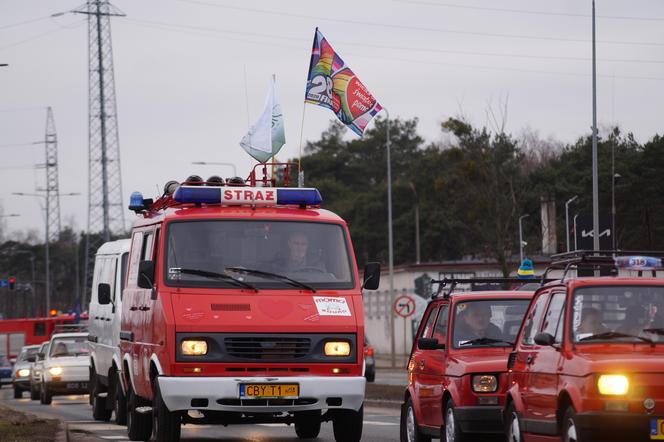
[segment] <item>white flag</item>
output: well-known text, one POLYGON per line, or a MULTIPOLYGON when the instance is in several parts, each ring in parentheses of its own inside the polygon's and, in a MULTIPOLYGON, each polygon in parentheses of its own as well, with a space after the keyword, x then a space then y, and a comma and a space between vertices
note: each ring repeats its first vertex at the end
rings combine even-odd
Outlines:
POLYGON ((240 142, 241 147, 254 158, 262 164, 278 153, 285 143, 285 137, 283 117, 280 105, 276 96, 276 83, 273 75, 270 85, 270 87, 263 111, 257 121, 250 129, 240 142))

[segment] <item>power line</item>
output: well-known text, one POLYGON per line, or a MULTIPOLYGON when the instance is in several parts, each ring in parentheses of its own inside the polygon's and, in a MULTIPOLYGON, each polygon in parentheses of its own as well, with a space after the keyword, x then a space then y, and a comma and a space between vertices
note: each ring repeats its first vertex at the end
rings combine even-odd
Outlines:
MULTIPOLYGON (((505 53, 499 53, 475 51, 469 51, 415 47, 396 46, 367 43, 348 42, 338 41, 343 44, 383 49, 407 51, 431 52, 435 53, 459 55, 502 57, 529 59, 581 61, 586 62, 590 60, 586 57, 579 57, 505 53)), ((215 28, 176 24, 144 20, 137 20, 133 19, 132 22, 145 23, 154 25, 188 29, 237 35, 242 35, 274 39, 282 39, 302 41, 310 41, 308 39, 271 34, 246 32, 242 31, 234 31, 215 28)), ((622 59, 602 59, 598 61, 618 63, 664 64, 664 60, 622 59)))
POLYGON ((11 24, 4 25, 0 25, 0 30, 7 29, 24 25, 48 19, 50 18, 50 14, 49 16, 45 16, 37 18, 26 20, 24 21, 11 24))
MULTIPOLYGON (((392 0, 400 3, 415 4, 440 7, 471 10, 479 10, 514 14, 539 15, 548 16, 571 17, 588 18, 592 16, 588 14, 559 12, 515 9, 488 7, 477 6, 434 2, 419 0, 392 0)), ((595 17, 604 19, 621 20, 646 21, 664 21, 664 18, 656 17, 623 16, 605 15, 598 15, 595 17)))
MULTIPOLYGON (((380 23, 378 22, 336 18, 324 16, 317 16, 279 11, 269 10, 222 4, 201 0, 175 0, 179 2, 214 7, 224 9, 265 14, 320 21, 324 21, 357 25, 414 31, 421 31, 451 34, 481 36, 497 38, 521 39, 550 41, 575 42, 589 43, 588 39, 579 39, 560 37, 555 37, 498 33, 492 33, 475 31, 455 30, 440 28, 413 26, 400 24, 380 23)), ((631 41, 625 41, 605 40, 600 42, 606 44, 637 45, 650 46, 664 46, 664 43, 658 43, 631 41)))
POLYGON ((0 148, 12 147, 31 146, 39 144, 43 144, 40 142, 36 142, 38 143, 32 142, 26 142, 24 143, 18 143, 4 144, 0 144, 0 148))
MULTIPOLYGON (((588 77, 588 74, 581 73, 513 68, 466 64, 453 63, 431 60, 422 60, 394 57, 377 56, 370 54, 361 54, 350 51, 344 51, 345 54, 389 61, 435 65, 495 71, 516 72, 532 73, 557 76, 582 77, 588 77)), ((167 25, 143 24, 141 20, 135 20, 125 19, 126 24, 135 25, 170 32, 174 32, 189 35, 201 36, 209 38, 236 41, 263 46, 267 44, 261 41, 255 41, 239 38, 216 35, 188 30, 174 28, 167 25)), ((635 80, 664 81, 664 77, 605 75, 599 75, 599 77, 606 78, 612 78, 626 80, 635 80)), ((302 47, 298 46, 279 44, 273 42, 266 43, 270 46, 302 51, 302 47)))
POLYGON ((2 50, 17 46, 26 43, 42 38, 48 35, 63 31, 72 29, 79 26, 85 22, 85 20, 78 22, 72 27, 59 28, 57 29, 47 31, 28 38, 23 40, 18 41, 4 46, 0 46, 0 50, 2 50))

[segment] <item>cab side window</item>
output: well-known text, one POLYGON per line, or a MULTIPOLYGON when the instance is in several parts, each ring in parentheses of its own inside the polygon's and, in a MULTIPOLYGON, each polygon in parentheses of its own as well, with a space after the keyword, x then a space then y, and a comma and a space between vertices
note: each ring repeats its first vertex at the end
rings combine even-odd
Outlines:
POLYGON ((131 249, 129 260, 129 267, 127 282, 127 287, 136 287, 138 278, 138 272, 141 255, 143 251, 143 232, 134 232, 132 236, 132 240, 131 249))
POLYGON ((154 236, 151 231, 144 234, 141 257, 141 260, 151 260, 153 255, 153 242, 154 236))
POLYGON ((555 337, 555 343, 562 343, 562 325, 560 324, 565 302, 565 293, 558 292, 552 295, 542 328, 542 332, 547 333, 555 337))
POLYGON ((539 325, 541 323, 545 308, 550 294, 547 292, 539 295, 528 314, 524 328, 522 338, 522 343, 525 345, 534 345, 534 338, 538 331, 539 325))
POLYGON ((438 306, 434 306, 429 310, 429 314, 428 316, 420 337, 427 338, 431 337, 432 332, 434 327, 434 323, 437 315, 438 310, 438 306))
POLYGON ((443 304, 440 308, 433 332, 432 337, 437 339, 439 343, 446 343, 447 333, 448 329, 449 313, 449 304, 443 304))

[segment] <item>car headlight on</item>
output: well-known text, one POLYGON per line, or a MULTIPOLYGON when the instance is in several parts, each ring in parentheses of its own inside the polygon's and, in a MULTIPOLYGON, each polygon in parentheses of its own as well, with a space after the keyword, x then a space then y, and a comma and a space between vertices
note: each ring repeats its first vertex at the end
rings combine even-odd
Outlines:
POLYGON ((63 372, 63 368, 58 366, 53 366, 55 367, 50 367, 48 370, 51 375, 54 376, 58 376, 62 374, 63 372))
POLYGON ((472 388, 474 392, 481 393, 491 393, 497 391, 498 385, 498 381, 496 375, 474 375, 472 378, 472 388))
POLYGON ((327 356, 350 356, 351 347, 349 342, 341 341, 327 341, 324 346, 324 354, 327 356))
POLYGON ((19 369, 17 373, 19 377, 25 377, 29 376, 30 372, 30 369, 25 369, 25 368, 23 369, 19 369))
POLYGON ((605 395, 611 395, 618 396, 627 394, 629 387, 629 381, 627 377, 623 375, 602 375, 598 377, 597 383, 598 389, 600 394, 605 395))
POLYGON ((208 346, 206 341, 202 340, 183 340, 181 343, 181 351, 183 355, 188 356, 200 356, 208 354, 208 346))

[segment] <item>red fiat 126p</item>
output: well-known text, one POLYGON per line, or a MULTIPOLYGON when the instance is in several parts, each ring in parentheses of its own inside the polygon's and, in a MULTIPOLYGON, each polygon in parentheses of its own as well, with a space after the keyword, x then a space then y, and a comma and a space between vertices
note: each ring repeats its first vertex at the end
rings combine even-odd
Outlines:
POLYGON ((123 361, 123 387, 128 394, 128 433, 131 440, 178 441, 182 424, 292 423, 299 438, 317 438, 323 421, 332 421, 335 439, 340 442, 359 441, 362 433, 365 380, 363 373, 364 320, 361 290, 377 288, 380 270, 377 264, 366 265, 364 280, 360 282, 347 225, 339 216, 320 208, 321 195, 313 188, 271 187, 267 177, 257 183, 252 172, 249 187, 241 177, 225 181, 213 176, 206 182, 193 175, 183 185, 168 183, 163 196, 154 202, 134 192, 129 208, 142 215, 132 228, 131 247, 123 307, 120 347, 123 361))
POLYGON ((452 289, 459 282, 475 284, 482 283, 503 284, 509 282, 524 285, 524 280, 475 278, 468 280, 450 280, 452 287, 445 296, 434 296, 423 316, 411 354, 408 366, 409 381, 405 394, 401 417, 401 442, 428 442, 434 437, 449 442, 459 442, 467 438, 469 433, 502 433, 502 410, 507 383, 507 361, 516 336, 532 296, 532 291, 523 290, 458 292, 452 289))
POLYGON ((645 256, 614 256, 614 252, 575 252, 557 257, 565 270, 561 280, 545 285, 536 292, 517 340, 515 351, 510 357, 510 383, 504 415, 509 442, 534 441, 561 441, 567 442, 664 440, 664 310, 664 281, 655 277, 656 270, 662 270, 662 259, 645 256), (567 278, 567 273, 576 268, 606 270, 614 276, 567 278), (647 271, 648 277, 640 276, 647 271))

